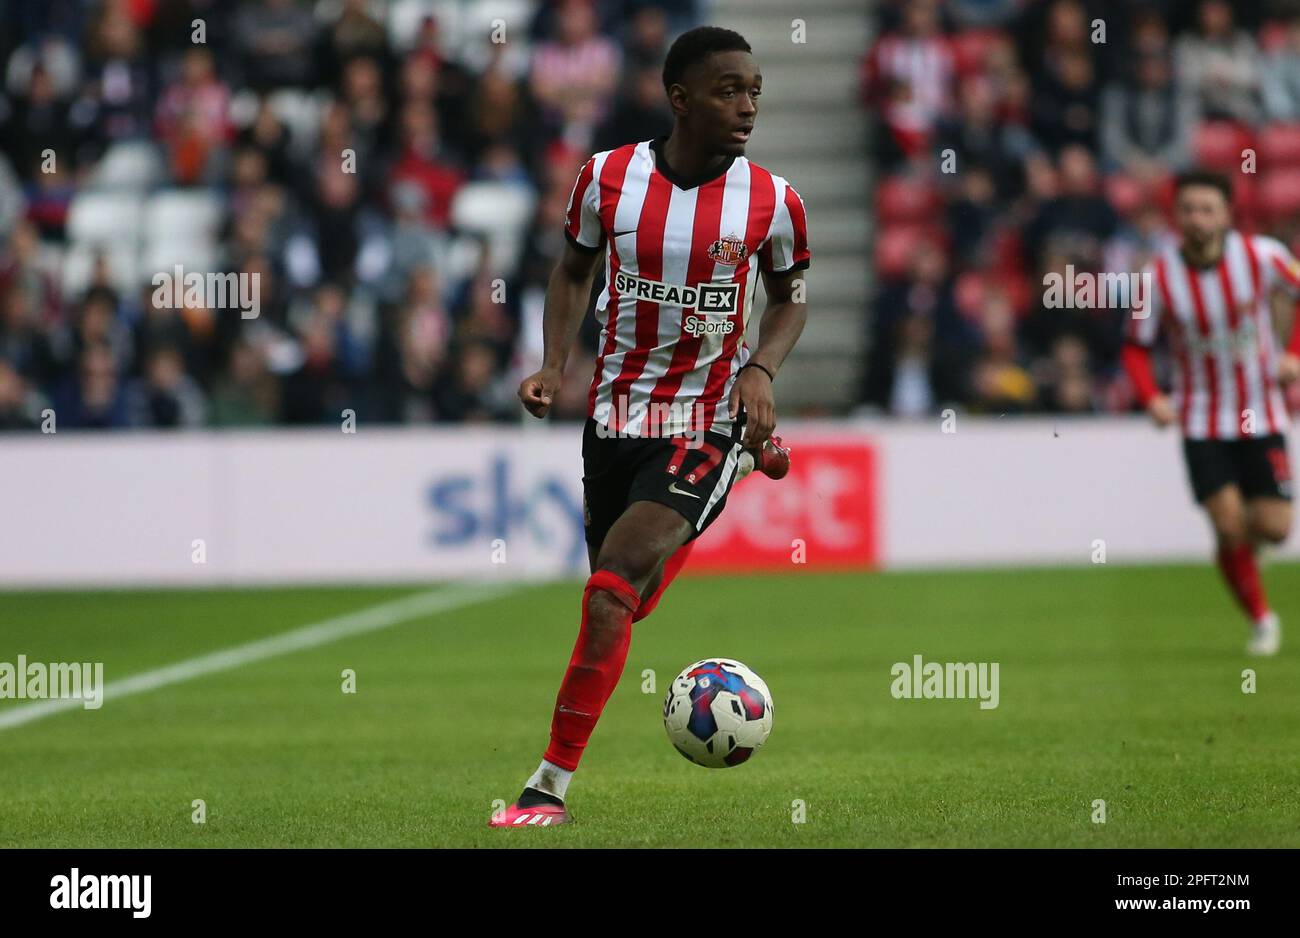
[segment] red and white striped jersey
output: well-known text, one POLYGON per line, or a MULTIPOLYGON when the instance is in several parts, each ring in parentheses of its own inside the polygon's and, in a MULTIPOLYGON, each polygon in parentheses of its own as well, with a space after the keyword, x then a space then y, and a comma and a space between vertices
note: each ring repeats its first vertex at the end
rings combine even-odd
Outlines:
POLYGON ((1184 436, 1191 439, 1236 439, 1282 432, 1288 423, 1286 405, 1277 380, 1278 344, 1274 336, 1269 299, 1274 288, 1283 288, 1293 296, 1300 296, 1300 264, 1280 241, 1266 236, 1246 236, 1232 230, 1226 235, 1222 257, 1217 264, 1204 268, 1189 267, 1175 244, 1161 251, 1143 273, 1151 274, 1147 317, 1130 316, 1126 338, 1146 347, 1153 345, 1163 324, 1166 328, 1175 360, 1175 397, 1184 436))
POLYGON ((758 278, 755 269, 779 274, 809 266, 805 207, 789 182, 738 156, 719 175, 695 185, 680 179, 661 158, 662 138, 595 154, 580 171, 566 213, 566 237, 579 249, 594 251, 606 244, 605 287, 596 303, 596 318, 604 323, 588 402, 588 415, 613 430, 633 436, 664 436, 699 430, 732 431, 727 402, 734 380, 750 354, 744 340, 758 278))

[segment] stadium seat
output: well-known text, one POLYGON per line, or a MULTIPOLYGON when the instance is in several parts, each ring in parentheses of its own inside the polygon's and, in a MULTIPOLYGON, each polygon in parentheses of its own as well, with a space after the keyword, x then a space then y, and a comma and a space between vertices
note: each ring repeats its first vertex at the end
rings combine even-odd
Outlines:
POLYGON ((1261 169, 1270 170, 1300 166, 1300 124, 1287 124, 1279 123, 1268 125, 1261 130, 1258 137, 1258 155, 1261 169))
POLYGON ((87 242, 81 242, 69 246, 63 254, 59 280, 64 295, 74 300, 80 296, 90 284, 98 257, 103 252, 106 256, 112 286, 122 295, 132 294, 141 285, 138 253, 134 243, 125 243, 97 245, 87 242))
POLYGON ((91 245, 102 244, 130 244, 133 250, 138 239, 143 217, 143 200, 140 195, 124 192, 85 191, 78 194, 73 200, 69 210, 67 232, 69 241, 91 245))
POLYGON ((528 25, 534 16, 535 3, 531 0, 479 0, 471 4, 461 4, 464 9, 460 22, 459 43, 463 43, 489 37, 494 21, 500 20, 507 24, 509 42, 526 39, 528 25))
POLYGON ((1265 53, 1271 53, 1277 51, 1286 45, 1288 31, 1286 22, 1281 20, 1274 20, 1263 24, 1260 29, 1258 39, 1260 49, 1265 53))
POLYGON ((176 265, 181 265, 187 274, 193 272, 204 273, 216 270, 219 259, 218 251, 214 245, 204 244, 197 242, 174 242, 152 241, 140 253, 140 270, 141 284, 150 282, 153 275, 159 272, 171 273, 176 265))
MULTIPOLYGON (((404 51, 412 48, 424 17, 432 15, 437 20, 440 51, 450 53, 459 48, 463 33, 463 4, 457 0, 395 0, 389 5, 387 21, 390 41, 397 50, 404 51)), ((528 19, 520 21, 526 31, 528 19)))
POLYGON ((306 92, 296 89, 287 88, 277 90, 271 94, 269 99, 270 105, 277 118, 284 124, 289 133, 293 147, 300 152, 309 148, 315 141, 318 134, 322 105, 320 99, 306 92))
POLYGON ((1300 212, 1300 167, 1267 172, 1260 180, 1256 195, 1257 210, 1261 216, 1270 219, 1281 219, 1300 212))
POLYGON ((1240 171, 1243 149, 1254 145, 1250 132, 1235 123, 1224 121, 1211 121, 1203 123, 1197 128, 1194 146, 1197 162, 1203 166, 1220 171, 1240 171))
POLYGON ((157 146, 150 141, 121 141, 109 146, 95 169, 91 182, 93 186, 106 190, 123 189, 143 191, 149 188, 165 177, 165 166, 157 146))
POLYGON ((990 30, 969 30, 959 32, 951 38, 951 47, 956 63, 958 75, 965 76, 977 73, 983 70, 991 49, 1003 38, 1003 34, 990 30))
POLYGON ((149 241, 157 243, 180 242, 210 242, 216 237, 224 216, 224 204, 216 191, 198 189, 169 189, 154 194, 145 205, 145 236, 149 241))
POLYGON ((1129 215, 1139 207, 1146 199, 1146 194, 1141 183, 1129 176, 1117 172, 1106 178, 1104 185, 1104 190, 1106 198, 1115 212, 1123 216, 1129 215))
POLYGON ((1257 213, 1259 192, 1258 177, 1250 174, 1241 174, 1232 179, 1233 193, 1232 204, 1235 224, 1239 227, 1253 222, 1257 213))
POLYGON ((918 224, 897 224, 888 226, 882 226, 875 240, 874 259, 877 272, 883 279, 893 279, 906 274, 913 256, 919 245, 928 240, 936 240, 934 229, 926 225, 918 224))
POLYGON ((472 277, 481 262, 484 248, 482 241, 476 237, 460 235, 451 238, 441 258, 442 264, 439 270, 440 275, 449 288, 453 285, 462 283, 472 277))
POLYGON ((531 0, 479 0, 472 4, 466 4, 455 38, 457 53, 464 64, 478 71, 488 68, 497 54, 502 55, 500 66, 512 73, 526 73, 531 60, 531 47, 527 33, 528 25, 532 21, 536 4, 531 0), (506 24, 508 40, 504 49, 494 47, 490 41, 494 23, 497 19, 506 24))
POLYGON ((877 220, 881 224, 915 223, 930 220, 940 204, 939 195, 935 187, 926 182, 899 175, 884 178, 877 186, 875 196, 877 220))
POLYGON ((486 238, 491 254, 491 266, 495 272, 505 274, 514 270, 521 252, 524 232, 531 219, 537 199, 531 189, 518 185, 489 182, 480 182, 467 184, 456 193, 451 208, 451 219, 454 226, 461 230, 475 233, 486 238))

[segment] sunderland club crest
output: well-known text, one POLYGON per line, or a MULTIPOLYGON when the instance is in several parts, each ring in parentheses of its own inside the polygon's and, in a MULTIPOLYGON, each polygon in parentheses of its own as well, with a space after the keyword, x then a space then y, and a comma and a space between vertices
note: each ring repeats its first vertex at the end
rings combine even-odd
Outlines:
POLYGON ((714 242, 708 250, 708 256, 717 262, 726 265, 735 266, 745 259, 748 254, 748 247, 741 238, 735 235, 729 235, 714 242))

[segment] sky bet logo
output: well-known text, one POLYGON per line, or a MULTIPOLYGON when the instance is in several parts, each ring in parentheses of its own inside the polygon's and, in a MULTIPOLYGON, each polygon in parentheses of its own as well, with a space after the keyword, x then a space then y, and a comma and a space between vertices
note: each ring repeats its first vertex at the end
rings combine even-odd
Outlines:
POLYGON ((498 454, 493 457, 482 471, 454 473, 436 480, 429 489, 428 498, 435 516, 432 540, 437 548, 465 547, 477 543, 485 545, 498 538, 512 543, 524 537, 536 549, 561 553, 567 566, 578 570, 586 559, 585 541, 581 501, 558 475, 540 475, 520 461, 498 454))

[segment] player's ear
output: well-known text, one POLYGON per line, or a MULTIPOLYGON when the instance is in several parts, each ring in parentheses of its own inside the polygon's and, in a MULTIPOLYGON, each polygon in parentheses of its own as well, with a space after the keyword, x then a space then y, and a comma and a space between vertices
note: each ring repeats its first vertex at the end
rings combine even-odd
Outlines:
POLYGON ((688 99, 689 95, 684 86, 679 83, 674 83, 667 89, 667 94, 670 107, 675 115, 684 116, 688 113, 689 109, 688 99))

